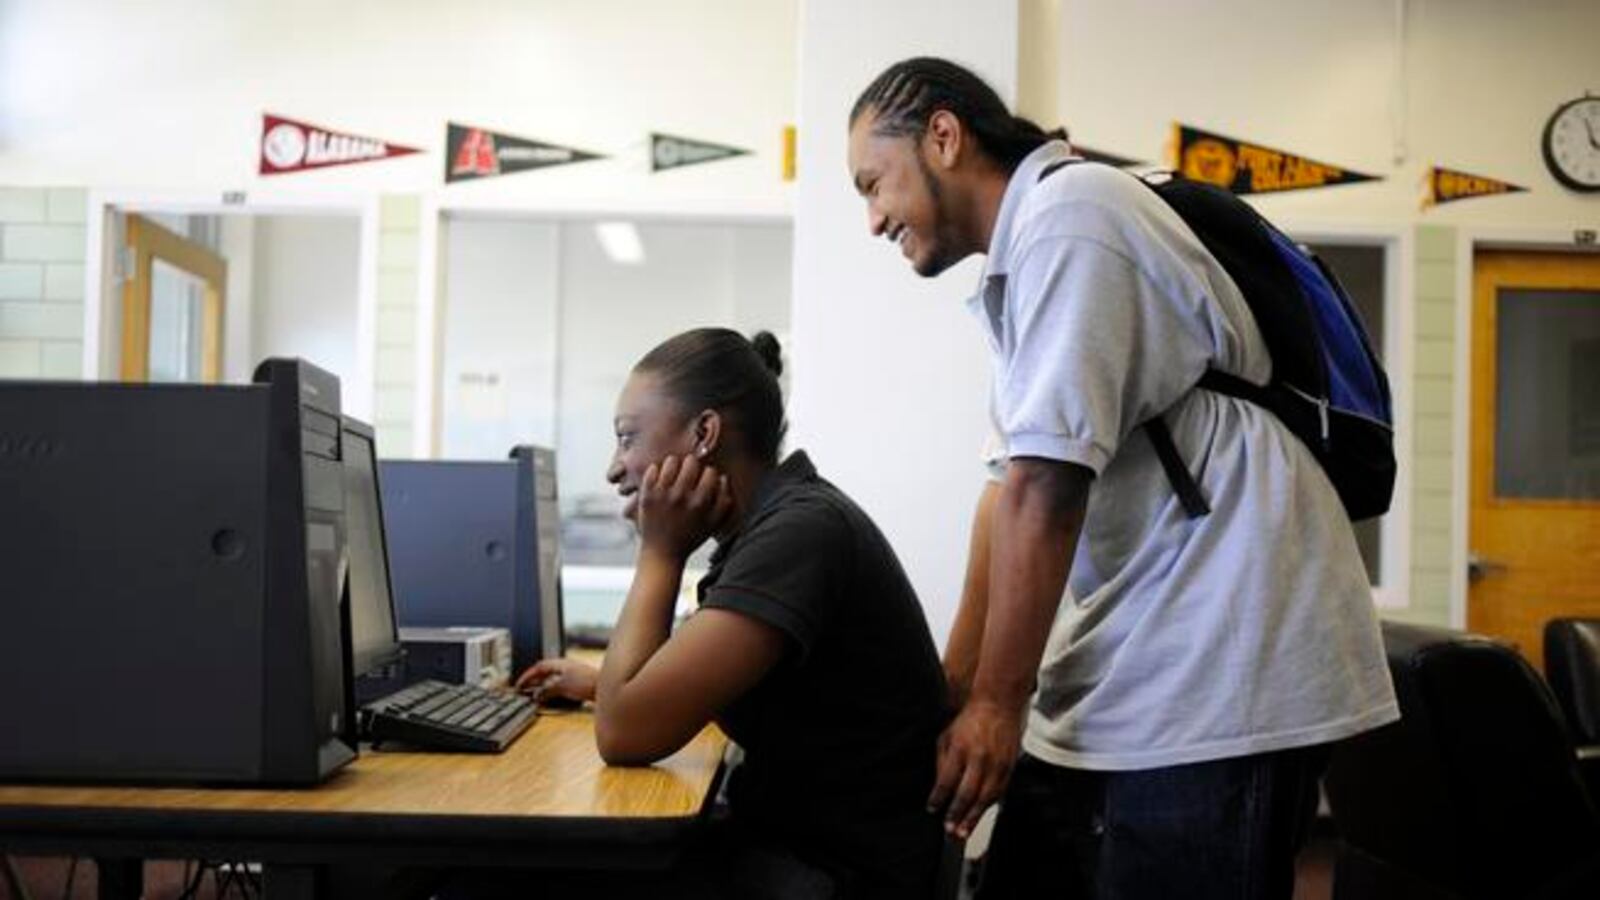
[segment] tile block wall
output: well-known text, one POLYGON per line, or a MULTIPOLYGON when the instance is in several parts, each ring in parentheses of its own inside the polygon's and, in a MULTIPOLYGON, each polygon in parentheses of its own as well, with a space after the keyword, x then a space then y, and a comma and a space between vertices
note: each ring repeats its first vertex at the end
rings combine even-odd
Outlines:
POLYGON ((1453 446, 1455 378, 1468 376, 1455 370, 1457 304, 1471 299, 1456 296, 1457 237, 1455 228, 1440 226, 1418 226, 1416 233, 1413 409, 1401 413, 1410 416, 1413 438, 1411 466, 1411 563, 1409 604, 1405 609, 1385 610, 1385 616, 1406 621, 1443 626, 1450 625, 1452 490, 1455 455, 1453 446))
POLYGON ((82 340, 86 239, 86 190, 74 188, 0 187, 0 378, 40 378, 73 379, 82 377, 82 340))
POLYGON ((379 454, 388 457, 408 457, 412 455, 415 385, 416 327, 419 255, 420 198, 415 195, 386 195, 381 198, 377 283, 377 332, 374 419, 379 454))

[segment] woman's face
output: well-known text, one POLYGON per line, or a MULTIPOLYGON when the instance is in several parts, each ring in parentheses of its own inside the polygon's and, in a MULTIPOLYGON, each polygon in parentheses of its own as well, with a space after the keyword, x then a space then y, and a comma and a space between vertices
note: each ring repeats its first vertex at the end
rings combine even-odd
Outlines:
POLYGON ((685 416, 673 399, 660 390, 657 376, 647 372, 633 372, 618 398, 614 422, 617 444, 607 475, 607 480, 618 487, 618 492, 626 501, 622 515, 631 521, 636 519, 638 503, 637 493, 646 469, 670 455, 689 455, 697 450, 692 416, 685 416))

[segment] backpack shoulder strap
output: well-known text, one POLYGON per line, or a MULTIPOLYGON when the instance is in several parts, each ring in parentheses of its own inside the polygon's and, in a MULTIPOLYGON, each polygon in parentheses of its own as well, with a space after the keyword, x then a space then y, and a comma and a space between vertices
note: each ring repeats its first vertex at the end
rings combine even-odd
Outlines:
POLYGON ((1077 157, 1064 159, 1058 160, 1044 167, 1037 178, 1037 182, 1041 182, 1046 178, 1063 168, 1076 164, 1089 162, 1089 160, 1077 157))
POLYGON ((1167 425, 1162 417, 1158 416, 1147 421, 1143 425, 1165 473, 1186 513, 1190 519, 1206 516, 1211 510, 1200 491, 1197 483, 1180 456, 1167 425))
MULTIPOLYGON (((1195 479, 1184 463, 1164 419, 1158 416, 1142 424, 1166 475, 1189 518, 1198 518, 1209 514, 1210 508, 1203 496, 1195 479)), ((1041 181, 1065 167, 1089 161, 1079 158, 1071 158, 1056 161, 1045 167, 1037 178, 1041 181)), ((1152 187, 1149 183, 1133 175, 1141 184, 1152 187)), ((1200 386, 1207 386, 1203 378, 1200 386)))

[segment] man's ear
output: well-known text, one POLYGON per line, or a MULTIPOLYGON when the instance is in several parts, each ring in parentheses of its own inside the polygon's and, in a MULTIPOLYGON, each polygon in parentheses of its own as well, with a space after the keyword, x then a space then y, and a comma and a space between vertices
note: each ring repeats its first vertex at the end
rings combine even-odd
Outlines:
POLYGON ((930 157, 930 162, 937 167, 948 170, 954 168, 965 148, 966 134, 964 125, 956 115, 948 110, 941 109, 933 112, 924 133, 924 147, 930 157))
POLYGON ((697 458, 706 459, 711 458, 719 449, 723 435, 724 418, 717 410, 705 409, 697 415, 693 423, 693 430, 695 447, 693 452, 697 458))

